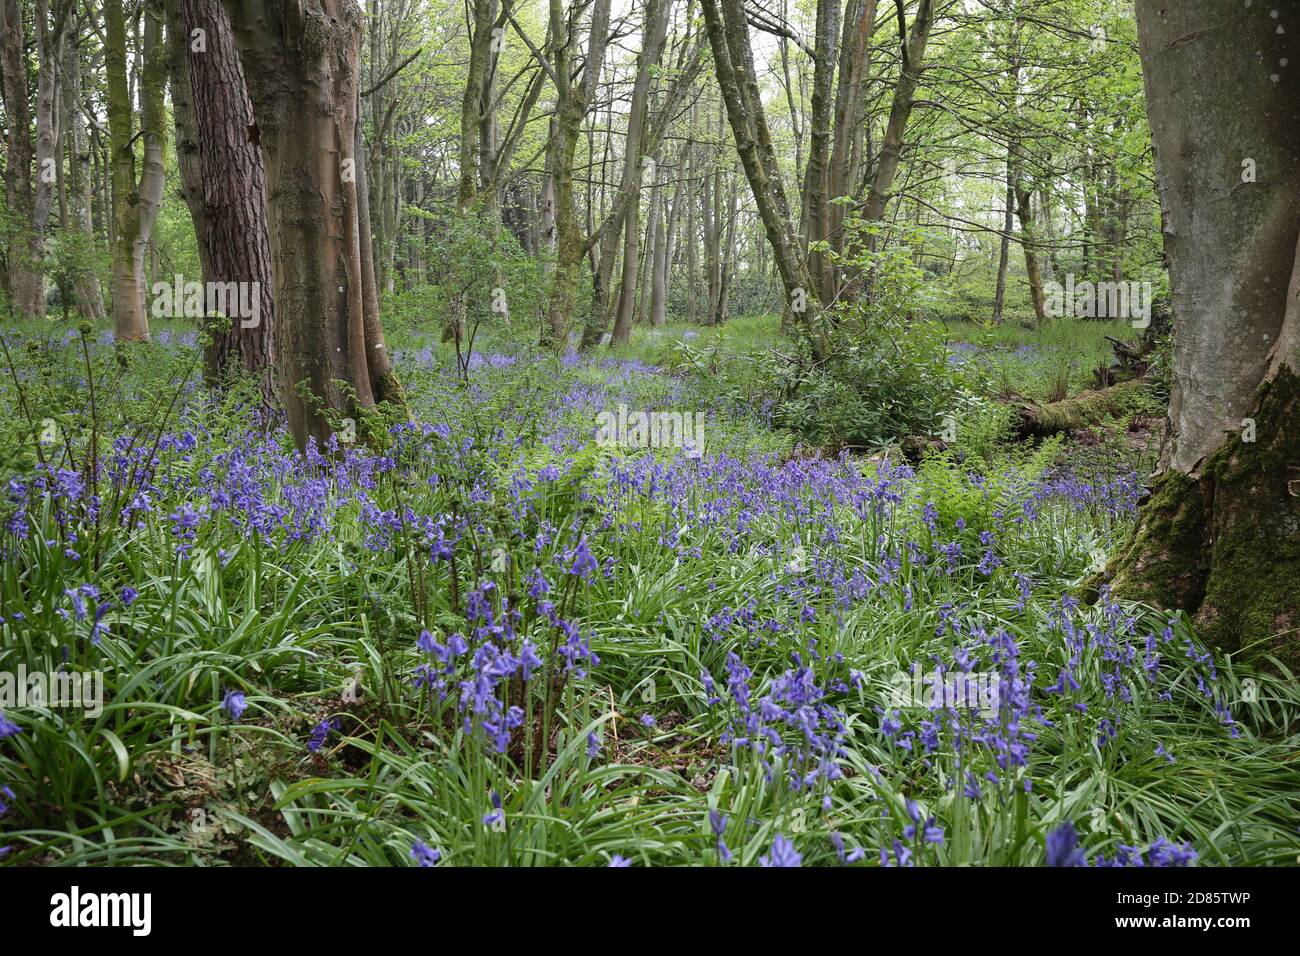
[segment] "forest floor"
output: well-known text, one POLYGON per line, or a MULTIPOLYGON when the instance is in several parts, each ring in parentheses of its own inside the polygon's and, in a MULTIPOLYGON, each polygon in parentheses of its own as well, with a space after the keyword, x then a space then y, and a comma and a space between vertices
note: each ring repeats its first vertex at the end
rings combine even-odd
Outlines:
MULTIPOLYGON (((1300 854, 1299 684, 1242 668, 1202 644, 1181 617, 1126 603, 1080 601, 1083 585, 1127 533, 1158 446, 1158 407, 1147 407, 1066 439, 1013 444, 985 417, 924 460, 817 450, 772 423, 771 407, 682 371, 715 350, 756 363, 778 336, 775 317, 736 319, 722 329, 640 328, 624 350, 542 360, 505 342, 483 344, 462 378, 435 333, 395 330, 389 340, 415 416, 380 447, 355 444, 304 458, 237 393, 216 399, 197 382, 195 333, 177 324, 123 370, 106 336, 89 337, 84 358, 72 330, 11 335, 3 399, 47 431, 40 461, 13 452, 0 537, 0 651, 5 672, 101 675, 102 706, 25 701, 0 715, 0 841, 7 863, 666 865, 1288 864, 1300 854), (616 446, 593 441, 598 416, 621 409, 703 414, 703 451, 616 446)), ((1083 389, 1109 354, 1105 323, 1059 322, 1047 330, 949 325, 951 361, 982 363, 990 386, 1045 401, 1083 389)))

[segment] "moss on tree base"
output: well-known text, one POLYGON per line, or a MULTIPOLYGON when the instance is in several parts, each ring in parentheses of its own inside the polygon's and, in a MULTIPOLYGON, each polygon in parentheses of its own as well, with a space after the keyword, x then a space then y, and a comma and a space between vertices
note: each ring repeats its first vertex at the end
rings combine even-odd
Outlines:
POLYGON ((1205 465, 1199 478, 1172 471, 1159 476, 1129 541, 1108 569, 1114 594, 1169 609, 1181 609, 1193 615, 1198 631, 1212 644, 1250 660, 1272 655, 1292 670, 1300 669, 1300 501, 1293 483, 1300 478, 1300 379, 1285 366, 1276 378, 1261 388, 1255 412, 1254 442, 1237 435, 1226 441, 1205 465))

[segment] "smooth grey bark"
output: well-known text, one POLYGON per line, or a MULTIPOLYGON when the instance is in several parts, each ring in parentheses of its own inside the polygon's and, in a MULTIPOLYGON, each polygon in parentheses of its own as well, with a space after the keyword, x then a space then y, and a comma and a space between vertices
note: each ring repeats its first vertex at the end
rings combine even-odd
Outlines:
POLYGON ((1204 640, 1247 658, 1273 658, 1294 673, 1300 660, 1300 503, 1300 292, 1300 74, 1280 66, 1299 57, 1300 10, 1280 5, 1220 3, 1215 0, 1137 0, 1139 40, 1154 145, 1176 327, 1169 436, 1162 463, 1130 539, 1108 568, 1115 594, 1188 612, 1204 640))

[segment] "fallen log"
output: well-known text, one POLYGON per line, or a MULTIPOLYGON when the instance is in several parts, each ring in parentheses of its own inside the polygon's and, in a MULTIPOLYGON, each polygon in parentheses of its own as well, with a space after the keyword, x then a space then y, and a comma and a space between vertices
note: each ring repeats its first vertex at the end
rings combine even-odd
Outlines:
POLYGON ((1097 425, 1107 418, 1124 414, 1131 409, 1133 402, 1147 385, 1143 379, 1135 379, 1100 389, 1087 391, 1060 401, 1043 404, 1019 397, 1011 401, 1019 416, 1014 428, 1020 437, 1044 437, 1074 429, 1097 425))

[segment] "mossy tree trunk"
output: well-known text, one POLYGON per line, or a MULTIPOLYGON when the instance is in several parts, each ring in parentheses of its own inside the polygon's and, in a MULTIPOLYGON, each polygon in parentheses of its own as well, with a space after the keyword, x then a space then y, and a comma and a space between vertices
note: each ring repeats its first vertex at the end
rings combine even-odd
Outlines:
POLYGON ((1300 665, 1300 322, 1300 78, 1296 70, 1300 11, 1278 5, 1225 4, 1214 0, 1138 0, 1139 35, 1156 156, 1176 324, 1173 391, 1161 471, 1141 511, 1134 535, 1109 568, 1116 593, 1192 613, 1203 636, 1221 647, 1253 657, 1273 653, 1289 667, 1300 665))
POLYGON ((549 0, 550 75, 556 89, 556 105, 548 142, 547 167, 552 179, 555 212, 554 225, 556 254, 552 286, 541 336, 542 343, 562 352, 566 344, 575 306, 581 262, 586 249, 577 212, 573 184, 573 169, 582 122, 594 98, 607 44, 610 24, 610 0, 593 0, 585 62, 579 80, 573 81, 573 68, 578 50, 579 31, 571 26, 571 10, 567 10, 562 0, 549 0))

